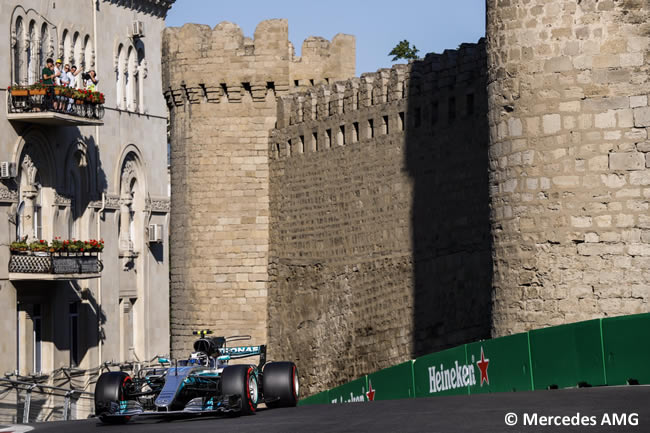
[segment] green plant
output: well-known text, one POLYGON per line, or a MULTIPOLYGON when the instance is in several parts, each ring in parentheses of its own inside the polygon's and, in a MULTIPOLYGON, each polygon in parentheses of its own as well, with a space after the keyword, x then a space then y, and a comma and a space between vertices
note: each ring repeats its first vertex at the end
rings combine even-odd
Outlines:
POLYGON ((49 246, 47 241, 40 239, 42 240, 35 241, 30 243, 29 246, 30 251, 36 252, 49 251, 49 246))
POLYGON ((25 237, 11 243, 10 246, 10 251, 27 251, 28 247, 28 245, 26 241, 27 237, 26 235, 25 237))
POLYGON ((416 60, 419 58, 417 54, 419 51, 414 44, 411 48, 409 40, 403 40, 394 47, 388 55, 394 56, 392 61, 396 61, 400 59, 411 60, 411 59, 416 60))

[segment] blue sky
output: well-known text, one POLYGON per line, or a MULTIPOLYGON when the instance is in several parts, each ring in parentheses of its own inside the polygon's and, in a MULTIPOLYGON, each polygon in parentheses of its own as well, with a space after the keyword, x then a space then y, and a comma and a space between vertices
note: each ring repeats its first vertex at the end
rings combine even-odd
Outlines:
POLYGON ((287 18, 289 25, 289 38, 296 47, 296 54, 299 55, 302 42, 309 35, 320 36, 330 39, 337 33, 347 33, 356 36, 357 58, 357 75, 393 65, 388 53, 400 40, 407 39, 420 50, 419 55, 431 52, 441 52, 448 48, 455 49, 461 42, 477 42, 485 33, 485 0, 407 0, 399 1, 378 0, 372 1, 350 0, 303 1, 280 0, 247 0, 238 2, 217 0, 176 0, 166 19, 167 26, 180 26, 188 22, 215 25, 222 21, 230 21, 239 25, 247 36, 252 37, 256 26, 262 20, 274 18, 287 18))

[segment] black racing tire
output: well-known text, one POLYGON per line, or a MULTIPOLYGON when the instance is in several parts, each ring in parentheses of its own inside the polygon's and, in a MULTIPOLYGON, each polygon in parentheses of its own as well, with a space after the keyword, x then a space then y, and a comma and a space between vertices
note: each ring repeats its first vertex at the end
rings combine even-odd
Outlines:
POLYGON ((221 387, 223 395, 237 395, 241 396, 241 410, 240 414, 247 415, 252 414, 256 412, 259 399, 259 388, 258 377, 253 366, 245 365, 232 365, 224 368, 221 375, 221 387))
POLYGON ((124 424, 130 420, 131 416, 104 416, 111 413, 115 404, 119 406, 119 402, 126 399, 126 386, 131 382, 131 378, 126 372, 108 372, 102 374, 96 383, 94 397, 95 409, 95 413, 103 423, 110 424, 124 424))
POLYGON ((299 384, 298 371, 296 365, 292 362, 271 362, 264 365, 262 378, 264 398, 266 406, 270 408, 289 407, 295 407, 299 399, 299 384))

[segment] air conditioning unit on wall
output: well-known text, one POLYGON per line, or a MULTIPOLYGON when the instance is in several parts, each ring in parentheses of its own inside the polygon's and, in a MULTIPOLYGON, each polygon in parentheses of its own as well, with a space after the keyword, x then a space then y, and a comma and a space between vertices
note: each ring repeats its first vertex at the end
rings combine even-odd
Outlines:
POLYGON ((163 242, 163 226, 159 224, 149 224, 148 237, 149 243, 159 243, 163 242))
POLYGON ((16 177, 15 166, 14 162, 3 161, 1 162, 0 163, 0 179, 8 179, 16 177))
POLYGON ((140 38, 144 37, 144 22, 140 21, 133 21, 132 23, 131 36, 135 38, 140 38))

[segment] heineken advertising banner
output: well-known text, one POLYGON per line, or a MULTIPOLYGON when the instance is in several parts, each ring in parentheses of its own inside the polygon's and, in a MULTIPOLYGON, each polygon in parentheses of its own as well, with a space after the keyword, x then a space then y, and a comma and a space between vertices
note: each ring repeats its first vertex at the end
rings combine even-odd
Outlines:
POLYGON ((650 370, 647 365, 650 357, 650 314, 639 314, 637 315, 625 316, 602 319, 602 333, 607 385, 642 384, 650 384, 650 370))
POLYGON ((410 360, 404 363, 390 367, 368 375, 368 391, 367 396, 369 401, 378 400, 385 400, 407 398, 411 398, 415 397, 413 374, 413 361, 410 360))
POLYGON ((414 361, 413 368, 415 387, 415 393, 416 397, 428 397, 442 395, 449 395, 468 394, 468 387, 475 385, 480 377, 476 372, 477 368, 476 364, 468 364, 466 360, 465 345, 450 349, 428 355, 418 358, 414 361))
POLYGON ((363 376, 363 377, 330 390, 329 393, 329 403, 352 403, 368 401, 368 385, 367 376, 363 376))
POLYGON ((606 383, 601 342, 600 319, 529 331, 529 336, 534 384, 534 389, 562 388, 580 386, 600 386, 606 383))
POLYGON ((475 364, 477 376, 474 384, 469 386, 470 394, 495 392, 526 391, 533 390, 529 354, 528 333, 522 333, 509 336, 467 344, 466 349, 468 363, 475 364))

